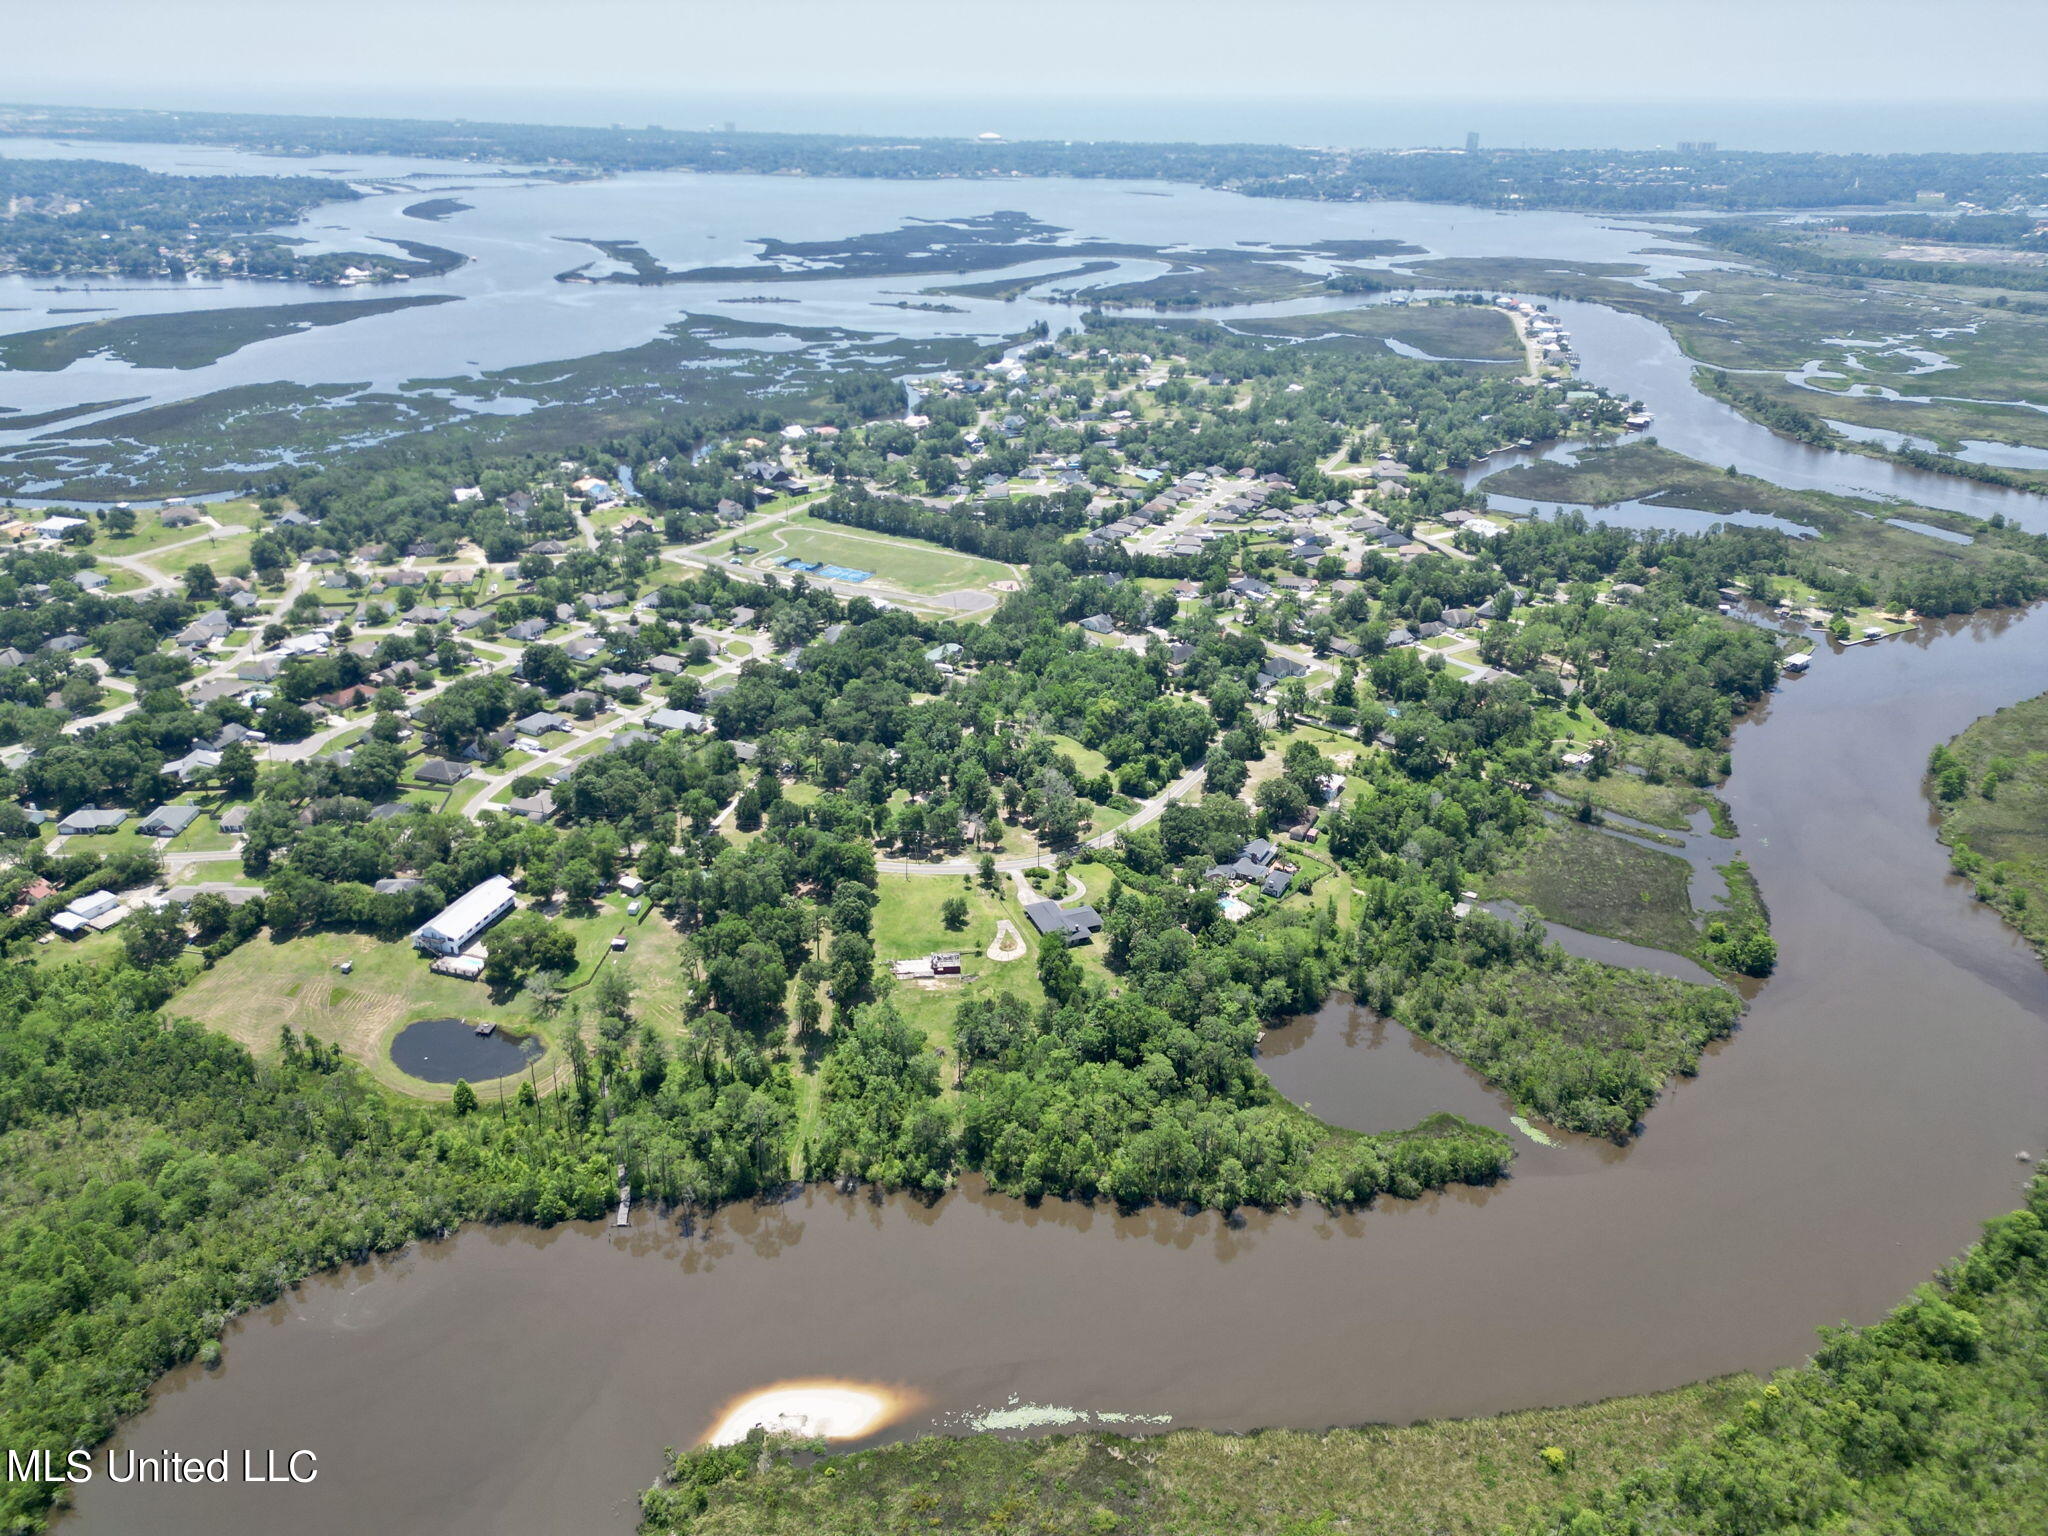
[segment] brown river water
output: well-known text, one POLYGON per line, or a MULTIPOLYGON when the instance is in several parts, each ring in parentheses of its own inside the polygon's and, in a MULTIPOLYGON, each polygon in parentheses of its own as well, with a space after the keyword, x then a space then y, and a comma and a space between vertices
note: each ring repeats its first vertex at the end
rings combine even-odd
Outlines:
MULTIPOLYGON (((1241 1218, 1022 1204, 967 1188, 929 1207, 811 1190, 781 1205, 728 1211, 690 1235, 649 1211, 633 1229, 482 1229, 317 1281, 232 1328, 219 1369, 176 1372, 115 1441, 117 1451, 315 1450, 319 1479, 305 1486, 83 1487, 64 1533, 494 1533, 626 1532, 664 1446, 695 1442, 732 1398, 786 1380, 831 1378, 898 1389, 910 1404, 881 1434, 964 1428, 1008 1406, 1013 1427, 1111 1422, 1046 1409, 1229 1429, 1470 1415, 1663 1388, 1717 1373, 1798 1363, 1821 1323, 1873 1320, 2020 1197, 2018 1152, 2048 1138, 2048 973, 1948 871, 1919 784, 1927 750, 1980 715, 2048 688, 2048 612, 1955 621, 1898 640, 1828 652, 1738 728, 1728 797, 1775 922, 1782 962, 1736 1034, 1662 1100, 1630 1148, 1577 1140, 1522 1149, 1511 1181, 1338 1217, 1313 1208, 1241 1218)), ((1509 1106, 1462 1067, 1335 1001, 1316 1019, 1270 1037, 1264 1065, 1290 1093, 1341 1123, 1392 1128, 1440 1106, 1505 1126, 1509 1106)))

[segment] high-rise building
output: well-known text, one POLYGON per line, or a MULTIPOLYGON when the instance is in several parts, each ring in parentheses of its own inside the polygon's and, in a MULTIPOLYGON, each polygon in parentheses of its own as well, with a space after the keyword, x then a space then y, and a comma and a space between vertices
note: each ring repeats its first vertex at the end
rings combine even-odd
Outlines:
POLYGON ((1716 141, 1679 141, 1677 145, 1679 152, 1690 154, 1706 154, 1715 152, 1718 146, 1716 141))
POLYGON ((1470 153, 1478 152, 1480 141, 1480 135, 1475 131, 1468 131, 1465 140, 1465 152, 1470 153))

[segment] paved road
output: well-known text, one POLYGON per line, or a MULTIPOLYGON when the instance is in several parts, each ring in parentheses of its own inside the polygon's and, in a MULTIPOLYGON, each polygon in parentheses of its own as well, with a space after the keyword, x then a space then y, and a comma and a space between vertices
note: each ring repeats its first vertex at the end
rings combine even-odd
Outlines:
MULTIPOLYGON (((126 701, 98 714, 66 722, 62 729, 64 734, 76 734, 86 729, 118 721, 139 707, 131 687, 126 701)), ((230 676, 241 665, 251 659, 252 653, 245 648, 227 655, 213 665, 198 673, 185 688, 186 692, 201 685, 230 676)), ((300 567, 289 579, 273 612, 281 612, 288 608, 298 595, 309 588, 314 573, 310 567, 300 567)), ((168 578, 158 578, 168 587, 168 578)))
MULTIPOLYGON (((485 810, 503 811, 505 807, 489 804, 495 795, 517 778, 538 773, 544 774, 571 761, 596 736, 612 736, 641 726, 649 714, 668 705, 665 695, 649 694, 640 705, 622 707, 618 716, 595 730, 579 731, 570 741, 538 755, 514 768, 476 776, 464 783, 478 782, 484 787, 470 791, 463 808, 464 815, 477 820, 485 810)), ((700 679, 706 685, 736 674, 743 662, 754 659, 750 649, 745 655, 734 652, 741 638, 725 631, 699 630, 728 648, 713 670, 700 679)), ((737 797, 713 823, 722 822, 737 804, 737 797)))

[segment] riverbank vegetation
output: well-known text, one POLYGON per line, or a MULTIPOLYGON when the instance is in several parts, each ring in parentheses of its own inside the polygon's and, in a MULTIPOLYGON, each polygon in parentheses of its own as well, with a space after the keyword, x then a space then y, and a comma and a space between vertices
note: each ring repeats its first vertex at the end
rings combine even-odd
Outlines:
POLYGON ((1941 837, 1951 848, 1953 865, 2018 933, 2048 958, 2048 694, 1987 715, 1931 754, 1928 772, 1930 790, 1941 819, 1941 837))
MULTIPOLYGON (((707 1037, 694 1055, 657 1055, 628 1040, 641 1107, 612 1117, 609 1140, 586 1128, 590 1102, 574 1091, 544 1104, 529 1097, 464 1114, 395 1100, 347 1066, 333 1045, 287 1035, 278 1054, 260 1063, 232 1041, 166 1014, 172 977, 113 964, 0 970, 0 1437, 14 1446, 89 1447, 140 1406, 157 1375, 208 1350, 229 1317, 275 1298, 302 1276, 482 1218, 547 1222, 599 1215, 615 1197, 614 1151, 649 1136, 678 1174, 693 1167, 703 1191, 741 1195, 782 1174, 772 1160, 787 1132, 787 1087, 764 1062, 707 1037), (663 1139, 664 1125, 688 1125, 686 1143, 663 1139)), ((9 1530, 37 1530, 57 1491, 46 1484, 0 1486, 0 1515, 9 1530)), ((599 1058, 615 1045, 601 1032, 599 1058)))
POLYGON ((1400 906, 1391 889, 1369 892, 1367 920, 1360 925, 1353 989, 1359 1000, 1452 1052, 1512 1095, 1517 1105, 1561 1127, 1625 1141, 1673 1075, 1691 1075, 1705 1045, 1732 1032, 1741 1012, 1741 1001, 1722 989, 1573 958, 1544 940, 1538 926, 1509 924, 1475 912, 1444 933, 1444 913, 1400 906))
POLYGON ((1589 302, 1646 318, 1667 329, 1696 369, 1695 382, 1756 421, 1797 440, 1990 483, 2040 488, 2048 482, 2037 453, 2048 450, 2048 420, 2035 406, 2048 390, 2041 361, 2048 351, 2048 299, 2002 285, 2003 266, 1972 283, 1860 278, 1732 265, 1651 279, 1642 265, 1517 258, 1434 258, 1410 268, 1417 287, 1506 291, 1589 302))
POLYGON ((1812 1363, 1762 1381, 1740 1376, 1657 1395, 1478 1420, 1312 1433, 1268 1431, 1242 1436, 1183 1430, 1141 1440, 1101 1434, 1022 1440, 933 1438, 799 1463, 771 1442, 678 1454, 643 1500, 643 1531, 712 1536, 894 1536, 932 1529, 1056 1536, 1294 1536, 1314 1530, 1401 1536, 1424 1530, 1455 1536, 1703 1536, 1830 1531, 2018 1532, 2048 1521, 2048 1417, 2041 1414, 2041 1362, 2048 1335, 2048 1186, 2037 1179, 2022 1210, 1988 1224, 1982 1241, 1878 1325, 1826 1330, 1812 1363))
POLYGON ((1689 897, 1690 868, 1683 858, 1577 820, 1563 820, 1528 845, 1517 860, 1501 872, 1496 885, 1497 893, 1540 915, 1573 928, 1635 944, 1689 954, 1701 938, 1689 897))
POLYGON ((1805 586, 1830 608, 1909 610, 1932 616, 2025 604, 2048 591, 2048 536, 1957 514, 1786 488, 1700 463, 1647 441, 1582 453, 1576 464, 1546 461, 1509 470, 1484 482, 1488 490, 1540 502, 1588 505, 1594 509, 1632 500, 1709 514, 1760 513, 1811 529, 1818 537, 1798 540, 1774 529, 1744 530, 1757 549, 1765 578, 1743 584, 1753 595, 1769 597, 1775 576, 1805 586), (1953 542, 1896 525, 1895 518, 1967 534, 1967 542, 1953 542))

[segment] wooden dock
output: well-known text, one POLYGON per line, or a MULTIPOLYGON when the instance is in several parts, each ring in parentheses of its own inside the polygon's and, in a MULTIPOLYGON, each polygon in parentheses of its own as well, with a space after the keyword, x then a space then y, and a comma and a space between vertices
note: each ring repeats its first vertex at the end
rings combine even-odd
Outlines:
POLYGON ((617 1170, 619 1200, 614 1225, 621 1228, 630 1227, 629 1217, 631 1202, 631 1193, 630 1186, 626 1181, 626 1169, 624 1164, 619 1164, 617 1170))

